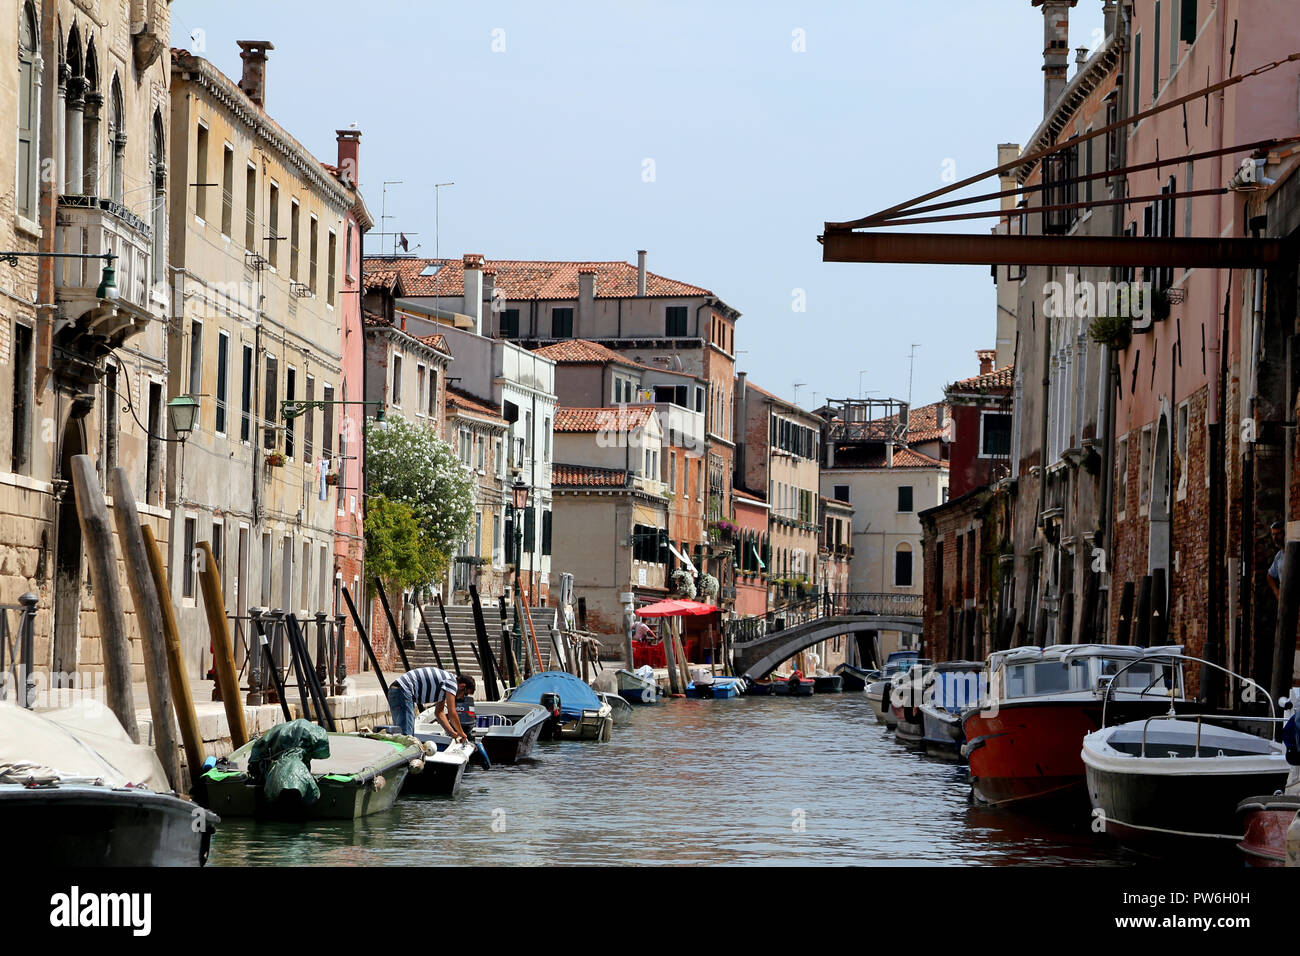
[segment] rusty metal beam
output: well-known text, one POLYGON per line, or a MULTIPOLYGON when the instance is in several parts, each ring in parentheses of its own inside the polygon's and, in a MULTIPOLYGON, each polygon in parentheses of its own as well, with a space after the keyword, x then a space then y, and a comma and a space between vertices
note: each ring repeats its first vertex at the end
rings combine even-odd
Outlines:
POLYGON ((972 235, 834 230, 830 223, 822 239, 824 262, 855 262, 1097 267, 1114 266, 1206 268, 1262 268, 1281 263, 1287 255, 1297 254, 1284 240, 1236 238, 1227 239, 1115 237, 972 235))

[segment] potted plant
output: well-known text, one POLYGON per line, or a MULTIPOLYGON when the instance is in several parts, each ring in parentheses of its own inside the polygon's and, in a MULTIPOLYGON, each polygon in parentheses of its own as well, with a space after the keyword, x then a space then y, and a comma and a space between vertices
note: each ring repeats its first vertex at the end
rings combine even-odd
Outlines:
POLYGON ((694 599, 696 595, 695 583, 692 575, 684 569, 678 569, 672 573, 670 580, 673 592, 689 600, 694 599))
POLYGON ((287 460, 285 455, 282 452, 274 451, 266 454, 266 464, 271 467, 279 467, 284 465, 287 460))
POLYGON ((339 483, 339 473, 327 473, 325 477, 326 486, 337 486, 339 483))
POLYGON ((712 599, 716 597, 719 592, 720 586, 716 577, 708 573, 704 573, 700 579, 700 593, 706 599, 712 599))
POLYGON ((1113 350, 1121 350, 1127 348, 1131 341, 1132 335, 1132 325, 1131 320, 1128 316, 1116 315, 1112 316, 1100 316, 1093 320, 1090 327, 1090 336, 1096 342, 1113 350))

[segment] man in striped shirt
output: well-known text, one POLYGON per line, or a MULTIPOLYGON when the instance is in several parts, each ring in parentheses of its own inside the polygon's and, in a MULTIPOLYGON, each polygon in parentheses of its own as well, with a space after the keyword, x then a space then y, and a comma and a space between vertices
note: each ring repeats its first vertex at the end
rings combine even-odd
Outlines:
POLYGON ((415 669, 400 675, 389 687, 388 698, 393 718, 401 733, 410 735, 413 731, 417 706, 435 705, 435 718, 453 740, 468 743, 469 738, 459 725, 459 720, 452 720, 455 715, 455 701, 473 692, 474 688, 473 678, 430 666, 415 669))

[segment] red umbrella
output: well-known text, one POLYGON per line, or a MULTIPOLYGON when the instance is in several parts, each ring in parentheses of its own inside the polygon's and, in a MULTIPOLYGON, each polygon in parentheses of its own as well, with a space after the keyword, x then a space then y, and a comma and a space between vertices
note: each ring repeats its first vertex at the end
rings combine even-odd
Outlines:
POLYGON ((647 618, 655 618, 685 616, 698 616, 705 615, 718 611, 718 607, 684 599, 669 599, 636 609, 635 614, 640 617, 647 618))

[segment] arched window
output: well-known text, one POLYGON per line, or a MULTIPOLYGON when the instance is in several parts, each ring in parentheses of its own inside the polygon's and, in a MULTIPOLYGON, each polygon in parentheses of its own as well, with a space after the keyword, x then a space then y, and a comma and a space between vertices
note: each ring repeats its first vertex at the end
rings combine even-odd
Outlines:
POLYGON ((895 560, 894 583, 895 587, 913 587, 913 555, 911 545, 905 542, 898 545, 895 552, 895 560))
POLYGON ((78 28, 75 22, 70 30, 67 44, 66 67, 67 71, 64 158, 64 191, 70 194, 80 194, 83 187, 83 151, 86 81, 84 75, 81 42, 78 28))
POLYGON ((112 80, 110 91, 109 166, 109 196, 115 203, 122 203, 124 194, 124 162, 126 141, 124 109, 119 79, 116 73, 112 80))
POLYGON ((104 98, 99 89, 97 56, 93 36, 88 42, 84 74, 85 82, 82 161, 83 167, 82 192, 88 195, 99 195, 102 185, 100 163, 100 121, 104 98))
POLYGON ((16 207, 18 214, 32 221, 37 217, 37 185, 39 126, 40 61, 36 13, 32 3, 28 2, 23 5, 19 27, 18 146, 16 181, 16 207))
POLYGON ((151 208, 152 238, 152 276, 154 284, 165 283, 167 279, 166 272, 166 174, 165 131, 160 111, 155 109, 152 125, 151 160, 150 167, 153 187, 151 208))

